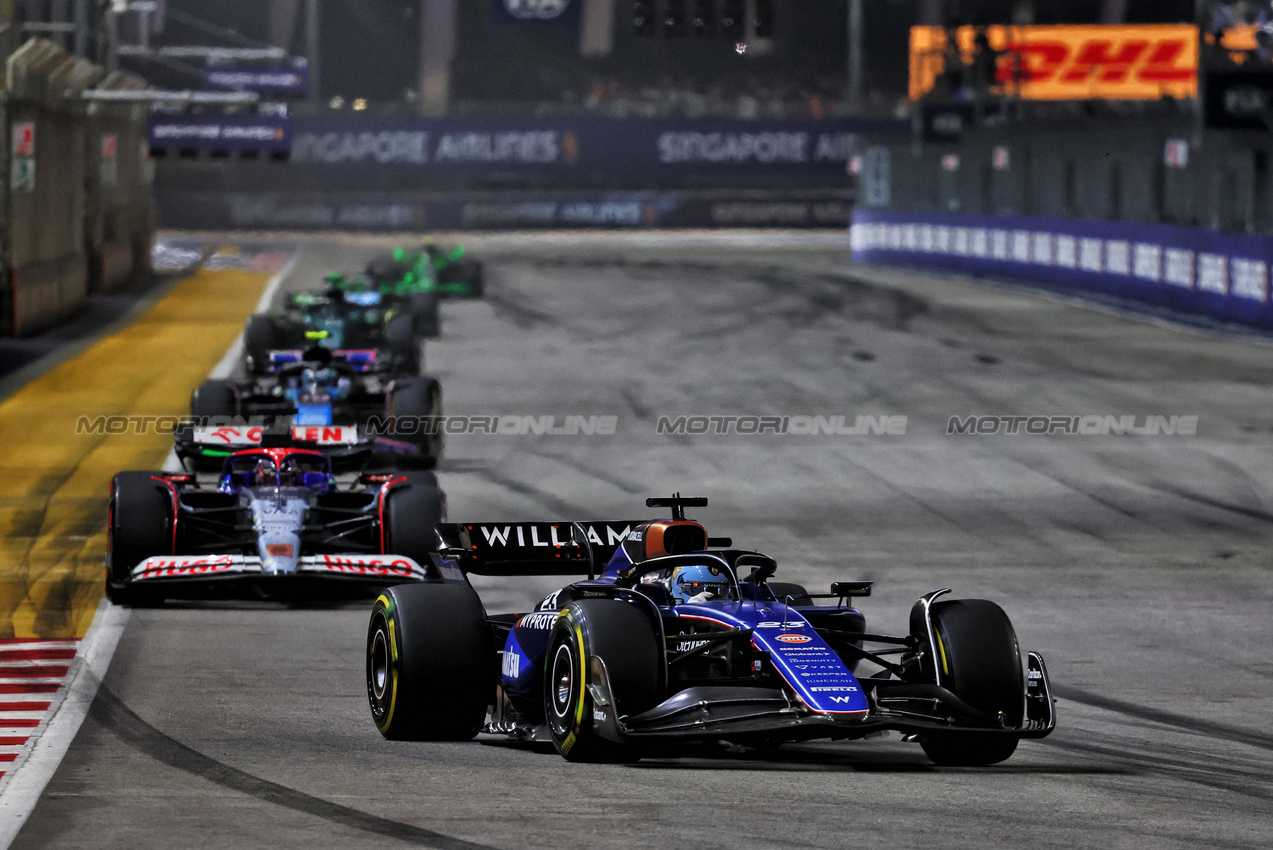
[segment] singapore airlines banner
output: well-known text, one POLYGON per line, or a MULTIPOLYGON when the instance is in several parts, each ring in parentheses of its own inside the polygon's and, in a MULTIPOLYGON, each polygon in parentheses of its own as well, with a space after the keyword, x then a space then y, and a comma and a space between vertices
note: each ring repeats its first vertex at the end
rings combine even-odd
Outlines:
POLYGON ((904 132, 907 126, 898 122, 859 120, 787 121, 614 119, 592 116, 509 119, 395 119, 295 118, 291 162, 302 171, 317 169, 332 177, 363 175, 370 170, 381 172, 488 172, 493 169, 536 174, 557 173, 602 173, 609 176, 651 176, 667 173, 700 173, 801 172, 843 175, 855 133, 904 132))
MULTIPOLYGON (((217 182, 195 191, 185 172, 207 173, 203 158, 167 155, 157 159, 156 194, 165 223, 172 227, 391 230, 528 227, 845 227, 853 198, 846 168, 859 134, 909 133, 909 123, 839 119, 798 121, 705 119, 612 119, 599 116, 445 119, 322 116, 292 118, 289 159, 217 157, 217 182), (729 188, 685 189, 689 186, 729 188)), ((183 116, 179 127, 152 126, 152 145, 169 150, 226 149, 224 128, 193 126, 201 116, 183 116)))

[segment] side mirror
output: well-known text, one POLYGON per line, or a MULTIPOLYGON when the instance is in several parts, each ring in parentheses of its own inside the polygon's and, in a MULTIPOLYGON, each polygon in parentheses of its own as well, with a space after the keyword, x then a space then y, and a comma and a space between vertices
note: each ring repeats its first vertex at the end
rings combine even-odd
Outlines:
POLYGON ((830 589, 832 594, 842 598, 863 597, 870 597, 873 581, 841 581, 843 582, 833 582, 830 589))
POLYGON ((751 582, 758 584, 763 584, 770 578, 776 574, 776 564, 772 562, 768 562, 754 569, 750 577, 751 582))

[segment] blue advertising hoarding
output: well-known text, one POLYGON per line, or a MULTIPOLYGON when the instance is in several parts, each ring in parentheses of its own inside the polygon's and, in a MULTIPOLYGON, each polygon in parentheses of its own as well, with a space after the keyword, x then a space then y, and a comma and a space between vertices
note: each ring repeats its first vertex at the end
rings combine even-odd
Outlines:
POLYGON ((1086 290, 1273 329, 1270 276, 1273 265, 1273 238, 1134 221, 1088 221, 1047 218, 859 209, 853 212, 849 238, 854 260, 933 267, 1040 282, 1064 289, 1086 290))
POLYGON ((346 116, 296 117, 291 167, 348 175, 363 171, 412 173, 504 170, 536 173, 600 173, 622 177, 654 177, 669 173, 802 173, 832 175, 842 178, 857 134, 905 133, 909 126, 900 122, 862 119, 833 119, 797 121, 724 119, 619 119, 593 115, 514 118, 393 119, 346 116))
POLYGON ((263 93, 303 96, 308 92, 309 76, 307 67, 287 68, 261 68, 241 69, 210 67, 203 70, 203 87, 210 90, 251 91, 263 93))
POLYGON ((314 191, 197 192, 161 189, 155 194, 166 226, 195 229, 234 229, 343 230, 397 232, 437 229, 545 229, 572 228, 633 229, 704 227, 814 228, 846 228, 852 206, 852 193, 846 190, 773 192, 739 191, 571 191, 410 193, 314 191))
POLYGON ((252 150, 274 152, 286 152, 292 147, 292 124, 290 118, 283 116, 184 114, 151 112, 148 135, 151 150, 176 149, 204 149, 238 151, 252 150))

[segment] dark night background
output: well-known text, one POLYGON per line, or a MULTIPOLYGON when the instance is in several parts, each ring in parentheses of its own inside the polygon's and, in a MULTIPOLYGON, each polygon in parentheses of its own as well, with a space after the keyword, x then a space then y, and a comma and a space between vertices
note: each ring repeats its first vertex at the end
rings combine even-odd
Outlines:
MULTIPOLYGON (((579 32, 574 28, 504 26, 495 23, 490 0, 459 0, 459 50, 452 66, 452 98, 458 108, 523 104, 575 106, 597 89, 639 94, 642 88, 690 92, 711 98, 730 98, 749 93, 763 98, 797 90, 833 101, 843 95, 846 73, 846 0, 774 0, 774 51, 764 56, 738 57, 729 38, 639 37, 631 27, 631 0, 618 0, 614 51, 610 56, 588 60, 579 55, 579 32)), ((382 108, 406 104, 417 85, 421 27, 419 3, 411 0, 321 0, 321 97, 363 98, 382 108)), ((920 0, 868 0, 864 4, 866 90, 870 104, 883 109, 905 94, 907 73, 907 34, 925 6, 920 0)), ((1012 0, 949 0, 945 5, 946 24, 1008 23, 1028 5, 1037 24, 1094 23, 1100 19, 1102 0, 1035 0, 1031 5, 1012 0)), ((168 0, 168 8, 209 20, 263 44, 267 39, 268 4, 255 0, 168 0)), ((1136 23, 1193 21, 1193 0, 1127 0, 1126 21, 1136 23)), ((170 17, 162 38, 165 43, 207 43, 208 37, 170 17)), ((305 54, 304 14, 302 10, 289 48, 296 56, 305 54)), ((148 77, 177 73, 147 68, 148 77)))

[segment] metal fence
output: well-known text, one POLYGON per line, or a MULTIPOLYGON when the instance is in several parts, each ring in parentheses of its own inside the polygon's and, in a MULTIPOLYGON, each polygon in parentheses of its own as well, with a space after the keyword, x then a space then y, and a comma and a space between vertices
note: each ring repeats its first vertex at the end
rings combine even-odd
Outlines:
POLYGON ((860 204, 867 208, 1033 216, 1094 220, 1130 220, 1191 226, 1238 233, 1273 233, 1273 135, 1264 130, 1205 131, 1191 114, 1090 116, 1081 113, 1024 121, 1000 118, 969 122, 967 109, 942 113, 931 110, 918 117, 912 141, 884 138, 867 147, 860 176, 860 204))

